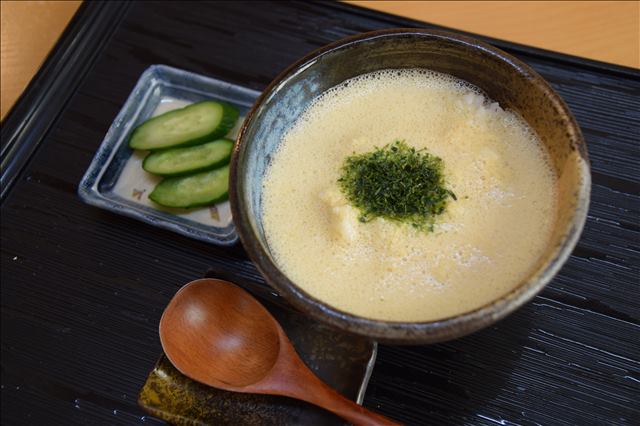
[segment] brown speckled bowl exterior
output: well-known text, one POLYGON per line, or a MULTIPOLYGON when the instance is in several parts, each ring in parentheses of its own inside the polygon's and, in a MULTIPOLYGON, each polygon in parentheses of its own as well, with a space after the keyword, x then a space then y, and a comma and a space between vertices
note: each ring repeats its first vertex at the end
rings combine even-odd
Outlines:
MULTIPOLYGON (((338 41, 311 53, 285 70, 267 87, 246 118, 231 159, 230 196, 233 217, 241 240, 249 255, 268 282, 295 307, 312 317, 346 331, 389 343, 416 344, 439 342, 462 336, 498 321, 534 297, 551 280, 568 258, 576 243, 584 225, 589 204, 590 178, 588 155, 580 129, 566 105, 542 77, 525 64, 504 52, 480 41, 452 33, 417 29, 394 29, 361 34, 338 41), (261 182, 271 156, 282 136, 304 109, 317 95, 347 79, 365 73, 387 68, 425 68, 453 75, 477 86, 503 107, 519 113, 537 133, 551 155, 558 178, 559 205, 555 227, 546 252, 537 262, 532 273, 510 292, 499 299, 474 311, 436 321, 422 322, 400 322, 373 320, 343 312, 311 296, 286 277, 272 258, 261 222, 261 182)), ((322 259, 308 259, 316 263, 322 259)))

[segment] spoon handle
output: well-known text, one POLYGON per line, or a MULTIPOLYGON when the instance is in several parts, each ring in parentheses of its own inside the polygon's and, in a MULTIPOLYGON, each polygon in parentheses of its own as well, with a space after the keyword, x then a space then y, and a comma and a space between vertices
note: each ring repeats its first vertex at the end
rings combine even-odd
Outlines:
POLYGON ((328 410, 351 423, 355 426, 399 426, 399 424, 381 415, 367 409, 344 397, 321 382, 327 390, 320 391, 320 388, 312 388, 307 390, 307 394, 308 398, 302 398, 309 402, 328 410))
POLYGON ((250 391, 262 393, 279 394, 308 402, 332 412, 356 426, 398 426, 401 425, 383 416, 368 410, 343 396, 330 387, 317 377, 301 360, 280 328, 281 345, 279 358, 271 371, 270 377, 258 384, 252 385, 250 391))
POLYGON ((346 398, 327 385, 318 378, 305 366, 304 369, 308 374, 305 380, 300 381, 301 389, 297 389, 293 396, 328 410, 341 417, 356 426, 399 426, 400 424, 367 409, 346 398))

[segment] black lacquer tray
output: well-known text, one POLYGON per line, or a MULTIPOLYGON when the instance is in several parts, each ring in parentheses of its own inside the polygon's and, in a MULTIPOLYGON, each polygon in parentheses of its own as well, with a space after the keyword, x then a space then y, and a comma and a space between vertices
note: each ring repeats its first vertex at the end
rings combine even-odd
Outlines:
MULTIPOLYGON (((219 248, 81 203, 75 190, 106 132, 142 72, 151 64, 162 63, 261 91, 276 74, 305 53, 349 34, 388 27, 434 26, 336 3, 196 2, 85 2, 43 67, 2 125, 1 288, 1 424, 161 424, 137 406, 137 395, 160 352, 156 328, 163 309, 180 284, 200 276, 212 266, 258 288, 265 285, 240 245, 219 248)), ((592 163, 593 182, 591 206, 585 231, 572 257, 551 284, 533 301, 492 328, 449 343, 417 347, 379 346, 377 362, 363 404, 409 425, 438 424, 640 424, 640 412, 637 402, 640 392, 640 75, 638 71, 484 38, 523 60, 545 77, 569 104, 584 132, 592 163)))

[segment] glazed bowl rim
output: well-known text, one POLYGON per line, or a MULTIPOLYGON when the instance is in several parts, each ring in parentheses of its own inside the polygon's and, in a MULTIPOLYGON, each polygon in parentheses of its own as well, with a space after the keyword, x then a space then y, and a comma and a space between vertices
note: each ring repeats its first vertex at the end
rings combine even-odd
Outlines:
POLYGON ((268 283, 282 296, 295 307, 315 319, 346 331, 391 343, 410 344, 433 343, 463 336, 493 323, 509 314, 531 299, 549 283, 569 257, 579 238, 585 223, 589 204, 591 182, 588 155, 581 131, 566 104, 544 79, 526 64, 497 48, 469 37, 446 31, 406 28, 397 28, 362 33, 344 38, 313 51, 292 64, 278 75, 264 90, 246 116, 233 150, 230 165, 229 196, 233 218, 241 241, 250 258, 268 283), (530 84, 537 85, 553 104, 556 111, 566 119, 562 121, 571 139, 573 148, 578 151, 581 160, 581 176, 573 215, 560 240, 552 249, 548 248, 545 254, 550 253, 549 260, 508 293, 497 299, 474 310, 438 320, 417 322, 380 320, 362 317, 338 309, 312 296, 294 283, 280 270, 256 236, 244 205, 246 190, 238 173, 240 159, 245 158, 246 135, 258 110, 272 94, 282 89, 292 77, 310 67, 322 56, 356 44, 390 37, 424 37, 460 45, 482 52, 509 65, 512 71, 525 76, 530 84))

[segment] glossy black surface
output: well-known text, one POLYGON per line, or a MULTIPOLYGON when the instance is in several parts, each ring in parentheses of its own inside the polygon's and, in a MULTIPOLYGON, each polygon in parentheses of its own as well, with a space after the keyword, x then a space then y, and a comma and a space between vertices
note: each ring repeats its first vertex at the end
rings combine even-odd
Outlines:
MULTIPOLYGON (((88 1, 61 43, 66 50, 29 91, 2 126, 3 150, 16 134, 17 141, 35 152, 15 162, 16 178, 1 206, 1 395, 3 424, 160 424, 137 407, 136 396, 160 350, 156 327, 164 306, 181 284, 201 276, 209 267, 222 268, 241 280, 258 285, 264 283, 240 247, 222 248, 199 242, 82 204, 76 194, 77 185, 105 133, 142 71, 152 63, 165 63, 260 90, 283 68, 309 51, 346 35, 375 29, 420 24, 338 4, 279 3, 141 3, 104 6, 88 1), (67 41, 89 23, 101 39, 88 50, 74 51, 78 44, 67 41), (38 120, 29 136, 21 136, 19 125, 33 112, 38 120), (42 101, 42 90, 55 95, 42 101), (99 12, 105 21, 93 20, 99 12)), ((364 404, 406 424, 639 424, 640 346, 640 190, 639 186, 640 76, 636 71, 503 43, 496 43, 540 72, 566 100, 584 131, 592 163, 593 183, 591 207, 585 231, 571 259, 552 283, 534 301, 492 328, 449 343, 418 347, 381 347, 364 404)))

